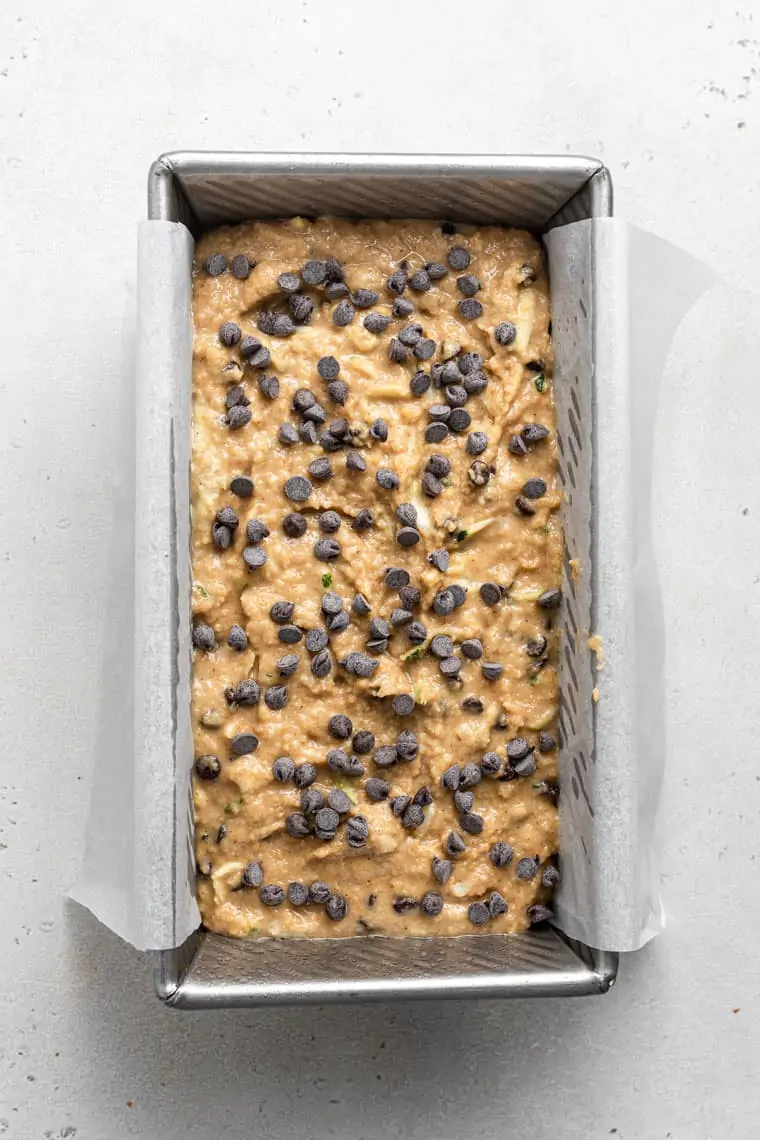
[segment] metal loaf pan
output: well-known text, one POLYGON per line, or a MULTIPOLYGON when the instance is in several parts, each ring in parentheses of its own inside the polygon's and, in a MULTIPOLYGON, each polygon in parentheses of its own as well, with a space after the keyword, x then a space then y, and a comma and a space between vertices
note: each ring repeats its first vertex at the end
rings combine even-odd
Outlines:
MULTIPOLYGON (((539 233, 572 221, 612 215, 612 193, 609 173, 599 161, 579 157, 505 156, 308 155, 217 152, 183 152, 164 155, 152 165, 149 177, 149 218, 183 222, 194 235, 222 224, 257 218, 328 214, 358 217, 429 217, 476 223, 499 223, 526 227, 539 233)), ((339 955, 331 940, 239 941, 199 931, 180 948, 155 954, 155 983, 158 996, 174 1008, 189 1009, 313 1002, 422 997, 571 996, 606 992, 616 979, 618 956, 571 941, 555 928, 511 936, 341 939, 339 955)), ((587 547, 593 527, 590 458, 579 463, 571 438, 563 447, 563 408, 559 404, 561 475, 575 498, 586 495, 586 521, 579 527, 566 527, 569 556, 574 554, 575 529, 587 547)), ((560 741, 570 736, 564 717, 594 716, 582 688, 588 669, 574 667, 573 650, 566 644, 561 675, 560 741)), ((591 610, 590 586, 580 598, 570 576, 565 574, 568 629, 588 629, 591 610)), ((576 408, 592 414, 593 362, 572 394, 576 408)), ((592 723, 585 733, 593 748, 592 723)))

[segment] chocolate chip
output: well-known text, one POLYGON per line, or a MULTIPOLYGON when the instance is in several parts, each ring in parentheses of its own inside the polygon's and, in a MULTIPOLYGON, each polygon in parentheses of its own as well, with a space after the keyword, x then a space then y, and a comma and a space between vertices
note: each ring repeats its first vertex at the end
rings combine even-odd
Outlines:
POLYGON ((488 901, 488 909, 491 918, 495 918, 508 912, 508 903, 498 891, 493 891, 490 895, 488 901))
MULTIPOLYGON (((191 639, 193 647, 200 650, 210 651, 216 648, 216 641, 214 631, 209 625, 203 624, 199 624, 193 627, 191 639)), ((241 627, 232 627, 236 629, 241 627)))
POLYGON ((418 621, 414 621, 407 627, 407 637, 411 644, 415 645, 419 645, 423 643, 427 636, 427 631, 425 625, 418 621))
POLYGON ((324 262, 317 260, 309 260, 303 265, 301 273, 303 279, 305 283, 311 286, 317 286, 322 284, 326 280, 327 274, 327 268, 324 262))
POLYGON ((221 763, 217 756, 211 754, 207 754, 196 757, 195 764, 195 771, 198 777, 205 781, 213 781, 219 778, 221 771, 221 763))
POLYGON ((449 831, 446 841, 445 847, 448 854, 453 855, 462 854, 466 849, 466 844, 460 835, 454 831, 449 831))
POLYGON ((527 444, 531 445, 541 441, 549 435, 549 429, 543 425, 536 423, 527 424, 522 430, 521 435, 523 441, 527 444))
POLYGON ((325 263, 326 281, 332 283, 344 281, 344 273, 343 268, 339 261, 333 256, 329 256, 325 263))
POLYGON ((286 654, 278 660, 278 669, 280 676, 291 676, 296 672, 299 662, 299 658, 297 654, 286 654))
POLYGON ((412 323, 401 329, 398 333, 398 339, 405 347, 412 348, 421 340, 423 332, 422 326, 417 323, 412 323))
POLYGON ((387 288, 392 294, 399 296, 404 292, 407 282, 407 273, 405 269, 399 268, 389 277, 386 283, 387 288))
POLYGON ((454 804, 457 811, 461 813, 466 813, 471 811, 474 803, 474 794, 470 791, 456 791, 454 794, 454 804))
POLYGON ((556 866, 550 864, 543 870, 541 879, 542 885, 548 888, 554 888, 560 883, 560 873, 556 866))
POLYGON ((525 517, 530 517, 536 515, 536 510, 529 501, 529 500, 522 495, 519 495, 515 500, 515 506, 519 514, 525 517))
POLYGON ((351 298, 354 305, 357 309, 368 309, 378 301, 378 294, 371 290, 364 288, 359 288, 354 293, 351 298))
POLYGON ((545 657, 547 642, 546 637, 537 637, 535 641, 528 642, 525 646, 525 652, 528 653, 529 657, 545 657))
POLYGON ((438 496, 442 493, 443 487, 439 479, 430 471, 426 471, 423 476, 421 483, 423 492, 429 497, 433 498, 438 496))
POLYGON ((478 764, 470 762, 462 768, 460 784, 461 788, 471 788, 476 786, 482 781, 482 772, 478 764))
POLYGON ((436 594, 433 599, 432 608, 437 615, 443 617, 450 615, 455 608, 454 597, 449 589, 444 589, 436 594))
POLYGON ((523 485, 522 494, 526 499, 535 500, 542 498, 546 494, 547 488, 546 482, 540 478, 531 478, 523 485))
POLYGON ((290 500, 296 502, 305 502, 310 496, 312 492, 312 486, 309 480, 302 476, 294 476, 285 481, 284 488, 284 494, 290 500))
POLYGON ((488 379, 484 373, 480 371, 475 371, 464 377, 463 385, 469 396, 480 394, 488 385, 488 379))
POLYGON ((502 598, 502 592, 501 587, 494 583, 487 582, 482 584, 479 591, 481 599, 486 605, 493 606, 498 604, 502 598))
POLYGON ((524 758, 517 760, 512 760, 512 766, 519 777, 529 776, 535 773, 537 765, 532 751, 524 758))
POLYGON ((381 768, 388 768, 392 766, 396 763, 398 758, 395 746, 391 745, 384 745, 375 749, 373 758, 377 766, 381 768))
POLYGON ((340 815, 349 813, 351 807, 351 801, 347 794, 342 790, 337 788, 332 788, 328 794, 327 801, 329 808, 340 815))
POLYGON ((444 772, 441 777, 441 783, 444 788, 453 792, 457 791, 459 787, 461 778, 461 767, 457 764, 451 764, 444 772))
POLYGON ((462 295, 467 298, 472 298, 482 288, 481 283, 478 278, 471 274, 468 274, 458 277, 456 282, 457 288, 462 295))
POLYGON ((250 359, 257 351, 263 347, 260 342, 255 336, 247 335, 242 338, 240 345, 240 354, 245 359, 250 359))
POLYGON ((556 609, 560 606, 562 599, 562 591, 558 588, 553 588, 546 591, 537 599, 537 603, 540 608, 547 610, 552 610, 556 609))
POLYGON ((369 799, 374 802, 380 802, 388 798, 390 790, 390 786, 385 780, 375 777, 370 777, 365 783, 364 788, 369 799))
POLYGON ((504 346, 508 346, 515 342, 517 334, 517 329, 513 323, 504 321, 498 324, 494 331, 494 338, 497 344, 504 346))
POLYGON ((215 277, 224 273, 227 268, 227 259, 225 255, 217 252, 209 256, 204 263, 204 269, 209 276, 215 277))
POLYGON ((218 334, 220 342, 227 347, 232 347, 240 342, 241 338, 241 328, 235 323, 230 321, 225 323, 220 326, 218 334))
POLYGON ((364 472, 367 468, 366 460, 358 451, 352 450, 346 454, 346 468, 353 471, 364 472))
POLYGON ((254 861, 247 864, 243 872, 242 879, 243 886, 253 888, 258 888, 263 882, 263 869, 261 865, 258 861, 254 861))
POLYGON ((288 624, 282 626, 278 633, 279 640, 285 644, 297 644, 302 638, 302 632, 297 626, 288 624))
POLYGON ((290 316, 279 313, 268 312, 260 314, 257 324, 259 330, 276 338, 286 338, 292 335, 295 331, 295 326, 290 316))
POLYGON ((473 455, 480 455, 487 449, 488 443, 488 439, 485 432, 477 431, 470 434, 467 439, 466 448, 467 453, 473 455))
POLYGON ((282 905, 285 900, 285 890, 280 886, 275 884, 267 885, 261 887, 259 893, 259 899, 265 905, 271 907, 282 905))
POLYGON ((430 424, 426 429, 424 438, 426 442, 435 444, 443 441, 449 435, 449 429, 446 423, 438 421, 430 424))
POLYGON ((246 527, 246 535, 249 542, 253 544, 258 544, 270 535, 270 530, 262 521, 256 518, 252 518, 248 520, 246 527))
POLYGON ((409 585, 410 579, 410 575, 405 569, 391 567, 386 570, 384 580, 387 587, 394 590, 399 590, 409 585))
POLYGON ((527 915, 532 926, 542 922, 550 920, 554 917, 554 912, 547 906, 543 904, 533 904, 527 908, 527 915))
POLYGON ((389 342, 388 351, 388 355, 391 362, 398 363, 404 363, 408 357, 408 351, 401 341, 397 337, 392 337, 389 342))
POLYGON ((471 298, 460 301, 458 308, 462 317, 467 320, 475 320, 480 318, 483 313, 483 306, 478 300, 471 298))
POLYGON ((554 750, 557 747, 555 737, 550 733, 542 730, 539 734, 539 749, 541 753, 547 753, 554 750))
POLYGON ((415 306, 410 300, 399 297, 394 300, 392 307, 392 315, 397 319, 404 319, 410 316, 415 310, 415 306))
POLYGON ((448 426, 451 431, 459 434, 467 431, 471 424, 471 417, 465 408, 455 408, 452 411, 447 422, 448 426))
POLYGON ((306 816, 301 812, 295 812, 290 814, 286 817, 285 826, 286 833, 291 837, 297 839, 304 838, 309 835, 311 828, 310 824, 306 816))
POLYGON ((286 272, 280 274, 278 278, 278 286, 281 291, 288 294, 297 293, 301 286, 301 281, 298 274, 286 272))
POLYGON ((311 662, 311 671, 313 675, 319 679, 324 679, 331 673, 333 665, 332 655, 328 649, 321 649, 313 658, 311 662))
POLYGON ((521 737, 516 737, 507 743, 506 748, 506 754, 509 760, 513 761, 525 758, 533 750, 528 741, 521 737))
POLYGON ((311 763, 305 763, 297 766, 294 777, 295 785, 299 788, 308 788, 314 783, 317 777, 317 768, 311 763))
POLYGON ((390 619, 391 625, 395 627, 407 625, 412 621, 413 617, 412 613, 399 607, 397 607, 392 610, 390 619))
POLYGON ((306 905, 309 899, 309 891, 304 883, 298 881, 294 881, 288 884, 287 893, 287 898, 291 905, 299 907, 306 905))
POLYGON ((323 793, 317 788, 311 786, 301 791, 300 797, 301 811, 309 815, 313 815, 324 806, 325 802, 323 793))
POLYGON ((294 603, 280 600, 274 603, 270 610, 270 616, 273 621, 278 624, 284 624, 290 622, 295 608, 294 603))
POLYGON ((286 687, 281 685, 270 686, 265 692, 264 697, 266 705, 274 711, 282 710, 288 704, 288 691, 286 687))
POLYGON ((464 711, 480 714, 484 711, 484 704, 481 698, 471 695, 464 699, 461 706, 464 711))
POLYGON ((325 410, 320 403, 314 402, 303 414, 305 420, 310 421, 314 424, 322 424, 326 421, 327 415, 325 410))
POLYGON ((338 614, 343 608, 343 600, 339 595, 331 591, 329 591, 322 596, 321 603, 321 609, 324 614, 331 615, 338 614))
POLYGON ((409 279, 408 283, 410 288, 416 292, 427 292, 431 287, 431 281, 427 273, 424 269, 420 269, 413 274, 409 279))
POLYGON ((365 653, 359 652, 350 652, 345 660, 345 667, 348 672, 363 678, 368 678, 372 676, 377 668, 378 662, 365 653))
POLYGON ((237 756, 241 756, 251 754, 258 749, 259 741, 255 734, 251 733, 239 733, 232 738, 231 747, 233 754, 237 756))
POLYGON ((469 834, 474 835, 478 835, 482 833, 484 825, 483 817, 474 813, 469 812, 461 814, 459 822, 462 829, 469 834))
POLYGON ((391 629, 389 623, 382 618, 376 617, 371 620, 369 624, 369 630, 371 638, 380 639, 388 639, 391 635, 391 629))
POLYGON ((352 611, 358 616, 365 616, 371 612, 371 607, 368 601, 364 595, 359 592, 354 598, 352 602, 352 611))
POLYGON ((327 647, 328 639, 326 632, 320 628, 314 628, 307 631, 305 637, 305 644, 308 651, 313 654, 317 653, 327 647))
POLYGON ((317 442, 317 431, 314 423, 306 421, 299 426, 299 435, 303 443, 314 444, 317 442))
POLYGON ((262 567, 267 562, 267 555, 264 549, 258 546, 247 546, 243 552, 243 558, 249 571, 254 571, 262 567))
POLYGON ((468 397, 467 390, 460 384, 455 383, 447 385, 444 391, 444 395, 446 402, 450 408, 462 407, 467 403, 468 397))
POLYGON ((369 835, 369 825, 367 819, 362 815, 351 816, 346 822, 345 832, 347 844, 353 848, 360 848, 366 845, 366 842, 369 835))
POLYGON ((234 476, 230 483, 230 491, 239 497, 244 498, 248 498, 252 496, 254 492, 254 482, 249 476, 234 476))
POLYGON ((395 471, 391 471, 385 467, 379 467, 375 479, 378 487, 382 487, 384 491, 393 491, 398 490, 401 485, 401 481, 395 471))
POLYGON ((314 309, 314 304, 312 300, 309 296, 298 294, 294 294, 289 297, 288 305, 292 319, 296 325, 305 325, 309 323, 314 309))
POLYGON ((433 891, 429 891, 425 893, 420 901, 420 911, 427 917, 437 917, 442 911, 444 903, 442 896, 437 892, 433 891))
POLYGON ((225 696, 228 704, 241 707, 253 707, 259 702, 261 693, 259 684, 253 679, 246 679, 241 681, 233 688, 229 688, 225 690, 225 696))
MULTIPOLYGON (((246 649, 248 645, 248 639, 245 631, 239 624, 234 624, 230 629, 227 640, 227 644, 232 648, 238 651, 242 651, 246 649)), ((193 632, 193 644, 195 644, 195 629, 193 632)))
POLYGON ((324 562, 328 562, 336 560, 341 555, 341 547, 339 541, 333 538, 319 538, 314 546, 314 554, 317 559, 324 562))
POLYGON ((481 902, 472 902, 468 908, 468 918, 471 923, 476 926, 480 926, 485 924, 489 921, 490 915, 489 910, 487 905, 481 902))
POLYGON ((238 430, 246 425, 250 422, 252 415, 249 407, 237 405, 230 408, 225 418, 228 427, 232 430, 238 430))
POLYGON ((450 249, 447 256, 448 263, 451 268, 456 271, 460 271, 466 269, 470 263, 470 254, 463 246, 457 246, 450 249))
POLYGON ((309 464, 308 469, 309 474, 313 479, 322 481, 331 478, 333 474, 332 466, 329 459, 323 457, 315 459, 309 464))
POLYGON ((421 826, 425 822, 425 818, 423 808, 419 804, 411 803, 406 809, 401 817, 402 826, 410 831, 421 826))
POLYGON ((494 681, 500 678, 503 672, 503 667, 501 664, 493 662, 483 662, 481 666, 481 671, 484 678, 489 681, 494 681))
POLYGON ((249 275, 255 263, 251 262, 247 256, 243 254, 238 254, 233 257, 230 266, 231 271, 236 278, 240 280, 245 280, 249 275))
POLYGON ((410 548, 417 544, 420 540, 420 535, 416 528, 409 526, 404 526, 396 534, 396 542, 401 546, 405 548, 410 548))
POLYGON ((503 868, 509 865, 512 861, 514 854, 513 848, 507 843, 503 841, 498 841, 492 845, 489 853, 489 857, 492 864, 497 868, 503 868))
POLYGON ((398 896, 392 901, 393 910, 400 914, 408 913, 418 907, 418 900, 410 896, 398 896))
POLYGON ((379 418, 374 421, 369 430, 370 436, 375 440, 382 442, 388 441, 388 425, 383 419, 379 418))
POLYGON ((448 275, 448 270, 446 266, 437 262, 430 262, 423 266, 430 280, 435 281, 439 280, 448 275))
POLYGON ((518 861, 516 871, 517 876, 520 880, 529 881, 534 878, 539 868, 539 858, 525 857, 518 861))
POLYGON ((286 446, 290 446, 298 442, 299 436, 297 431, 293 425, 289 423, 282 423, 278 430, 278 440, 286 446))
POLYGON ((428 409, 428 415, 431 420, 436 421, 448 421, 451 414, 451 408, 446 404, 433 404, 428 409))
POLYGON ((312 392, 306 388, 299 388, 294 394, 292 401, 292 406, 293 410, 301 414, 311 407, 317 402, 312 392))
POLYGON ((414 732, 410 729, 405 729, 398 735, 395 746, 398 760, 402 762, 409 762, 415 759, 419 751, 419 742, 414 732))
POLYGON ((341 405, 345 405, 348 395, 348 386, 342 381, 332 381, 327 386, 327 391, 330 398, 334 403, 341 405))
POLYGON ((436 478, 446 478, 451 472, 451 463, 449 459, 443 455, 433 454, 428 458, 426 466, 426 471, 433 474, 436 478))
POLYGON ((407 716, 413 713, 415 705, 414 698, 408 694, 398 694, 392 698, 392 708, 395 715, 400 716, 407 716))
POLYGON ((330 807, 325 807, 315 813, 315 826, 319 831, 326 832, 335 832, 339 826, 340 820, 338 812, 330 807))
POLYGON ((496 752, 490 751, 483 754, 480 763, 480 770, 483 776, 491 776, 495 775, 500 771, 502 764, 501 758, 496 752))
POLYGON ((316 904, 325 904, 331 896, 331 892, 328 884, 322 881, 313 881, 309 887, 309 900, 316 904))
POLYGON ((427 562, 441 572, 446 572, 449 566, 450 556, 449 551, 445 549, 438 549, 427 555, 427 562))
POLYGON ((374 334, 382 334, 392 322, 391 318, 379 313, 370 313, 364 318, 363 325, 368 331, 374 334))
POLYGON ((510 453, 516 456, 521 457, 528 453, 528 448, 520 435, 514 434, 510 439, 508 446, 510 453))
POLYGON ((434 856, 432 860, 431 867, 433 875, 437 881, 443 885, 447 883, 451 876, 453 869, 453 863, 449 860, 434 856))
POLYGON ((348 300, 344 299, 338 303, 333 311, 332 319, 334 324, 338 327, 344 327, 348 325, 353 321, 356 310, 348 300))
POLYGON ((352 742, 354 750, 358 755, 365 755, 371 752, 375 745, 375 736, 370 730, 360 730, 355 735, 352 742))
POLYGON ((410 389, 412 394, 419 397, 425 394, 429 389, 431 385, 431 379, 429 375, 422 371, 416 371, 412 377, 410 383, 410 389))

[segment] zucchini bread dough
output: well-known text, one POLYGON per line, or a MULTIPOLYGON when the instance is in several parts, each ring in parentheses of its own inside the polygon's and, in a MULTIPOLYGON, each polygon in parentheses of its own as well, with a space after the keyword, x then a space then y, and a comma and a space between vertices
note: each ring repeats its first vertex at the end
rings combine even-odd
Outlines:
POLYGON ((425 222, 294 218, 224 227, 198 242, 194 280, 193 452, 192 479, 194 795, 199 906, 207 929, 233 936, 431 935, 518 931, 546 918, 557 871, 557 613, 562 551, 548 290, 541 247, 526 231, 425 222))

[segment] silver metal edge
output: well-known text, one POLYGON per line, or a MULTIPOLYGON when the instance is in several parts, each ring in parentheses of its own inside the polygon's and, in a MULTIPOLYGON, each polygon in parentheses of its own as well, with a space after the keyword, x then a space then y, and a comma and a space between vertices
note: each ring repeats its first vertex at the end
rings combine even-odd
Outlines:
MULTIPOLYGON (((183 175, 202 174, 212 170, 225 174, 263 173, 314 176, 354 174, 458 177, 477 174, 538 180, 550 173, 573 173, 586 179, 586 184, 572 196, 589 191, 589 217, 613 215, 613 186, 610 171, 600 160, 579 156, 420 155, 315 154, 195 151, 176 151, 163 153, 150 167, 148 182, 148 217, 152 220, 190 220, 193 212, 178 183, 183 175)), ((422 998, 444 991, 447 997, 528 996, 576 996, 607 993, 617 980, 620 954, 583 947, 590 960, 587 972, 545 971, 526 978, 518 974, 467 978, 456 976, 419 980, 301 983, 298 988, 250 985, 225 987, 224 1008, 244 1006, 422 998)), ((219 994, 183 981, 203 933, 199 930, 180 948, 154 952, 154 989, 161 1002, 174 1009, 206 1009, 219 1007, 219 994)), ((544 227, 552 228, 553 218, 544 227)))

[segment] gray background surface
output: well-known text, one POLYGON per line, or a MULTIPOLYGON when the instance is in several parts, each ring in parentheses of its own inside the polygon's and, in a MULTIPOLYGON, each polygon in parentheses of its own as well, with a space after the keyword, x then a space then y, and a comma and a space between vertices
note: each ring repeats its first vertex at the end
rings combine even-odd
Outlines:
POLYGON ((5 745, 0 778, 0 1137, 88 1140, 235 1140, 239 1137, 503 1137, 641 1140, 753 1140, 758 1134, 758 814, 760 791, 757 753, 760 560, 757 453, 760 122, 760 10, 749 0, 642 0, 638 3, 410 2, 371 6, 339 2, 134 1, 122 7, 82 0, 7 0, 0 9, 0 324, 6 346, 0 367, 0 599, 0 714, 5 745), (109 645, 104 619, 118 445, 126 424, 118 399, 133 286, 136 222, 145 212, 144 183, 149 162, 162 150, 191 147, 264 149, 585 152, 602 157, 614 172, 618 213, 684 246, 725 273, 725 287, 702 301, 678 334, 663 386, 655 478, 657 541, 667 611, 669 759, 665 790, 663 886, 671 923, 663 938, 623 964, 620 982, 607 998, 497 1004, 449 1003, 196 1015, 169 1014, 152 998, 146 963, 63 897, 78 869, 96 740, 98 679, 109 645))

